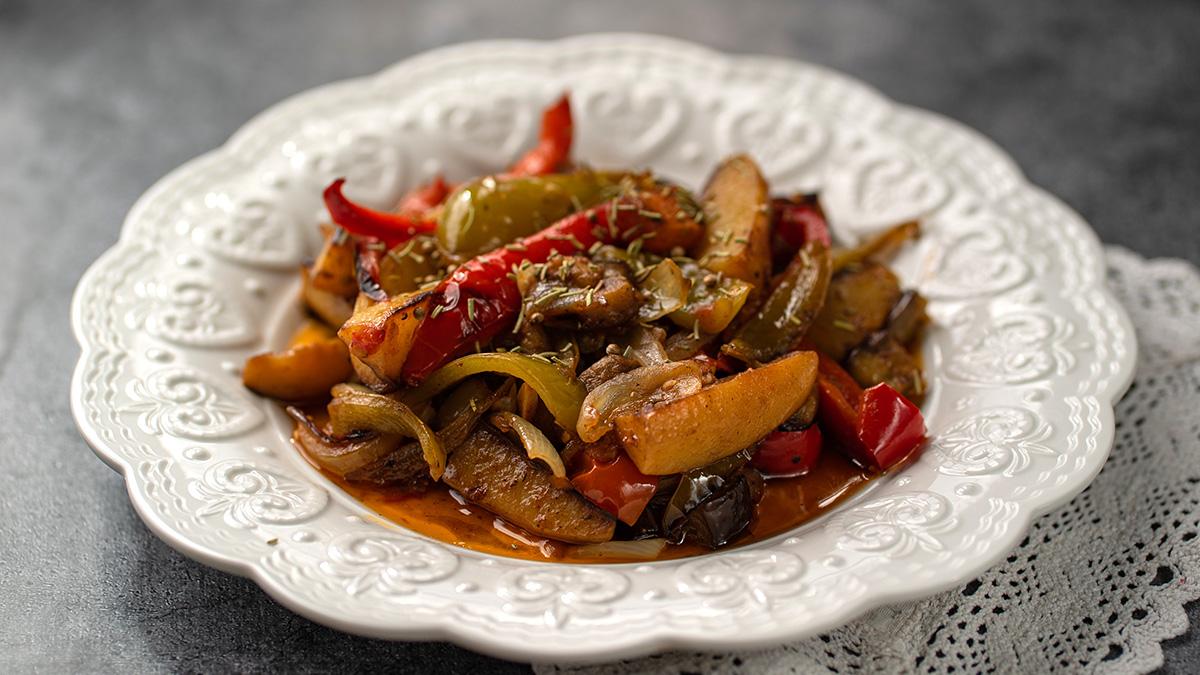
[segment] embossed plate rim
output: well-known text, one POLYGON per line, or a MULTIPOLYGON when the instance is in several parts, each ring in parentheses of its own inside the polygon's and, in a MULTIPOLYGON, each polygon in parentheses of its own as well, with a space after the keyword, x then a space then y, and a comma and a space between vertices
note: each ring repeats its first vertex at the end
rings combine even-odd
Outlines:
MULTIPOLYGON (((131 209, 118 242, 82 276, 72 306, 72 326, 82 351, 71 385, 72 409, 83 436, 105 462, 124 475, 133 507, 156 535, 191 558, 253 579, 275 600, 306 617, 348 632, 390 639, 446 639, 499 656, 520 660, 582 661, 612 659, 672 648, 711 649, 763 647, 830 629, 878 605, 925 596, 964 583, 999 559, 1026 533, 1034 517, 1074 497, 1100 469, 1113 441, 1112 405, 1131 381, 1136 348, 1128 317, 1104 287, 1099 243, 1092 231, 1061 202, 1028 183, 1011 159, 985 137, 941 116, 893 103, 865 84, 821 67, 768 57, 726 56, 684 41, 633 34, 606 34, 550 42, 496 41, 448 47, 414 57, 376 75, 325 85, 285 100, 252 119, 220 148, 188 162, 157 182, 131 209), (781 537, 744 549, 656 565, 576 566, 498 559, 433 543, 394 528, 356 519, 324 494, 312 504, 272 481, 304 482, 274 459, 209 439, 184 407, 188 396, 216 397, 227 381, 209 352, 185 362, 202 379, 181 384, 164 375, 176 365, 159 364, 138 386, 155 383, 157 393, 175 403, 155 413, 153 435, 90 400, 88 391, 111 370, 110 401, 116 399, 121 360, 151 368, 144 354, 113 354, 103 330, 122 331, 142 340, 146 326, 120 327, 116 309, 91 309, 89 293, 102 293, 115 269, 138 257, 196 250, 196 229, 182 240, 157 241, 165 215, 153 212, 170 194, 212 186, 216 166, 248 183, 264 138, 306 119, 335 97, 366 96, 404 79, 429 77, 495 53, 516 72, 549 68, 551 63, 612 59, 703 71, 726 83, 777 78, 806 95, 833 92, 831 102, 814 102, 809 115, 832 117, 828 130, 829 155, 841 160, 855 156, 831 145, 844 130, 838 111, 865 115, 846 128, 900 145, 895 155, 881 154, 878 161, 943 162, 927 171, 960 169, 957 157, 972 155, 968 168, 991 171, 1022 212, 1010 214, 985 203, 985 215, 1007 221, 1046 218, 1045 243, 1072 274, 1078 297, 1027 312, 1041 318, 1011 338, 1025 341, 1033 329, 1053 332, 1049 382, 1072 373, 1071 365, 1092 349, 1109 360, 1090 364, 1097 391, 1079 397, 1093 429, 1066 437, 1088 445, 1073 461, 1079 466, 1050 486, 1013 484, 1036 495, 995 497, 994 512, 964 511, 996 522, 961 539, 977 553, 942 550, 936 534, 961 530, 954 509, 976 497, 935 491, 906 490, 899 482, 928 479, 932 457, 822 522, 797 543, 781 537), (184 469, 169 430, 192 430, 190 444, 220 458, 204 469, 184 469), (1067 319, 1064 337, 1051 309, 1087 312, 1084 334, 1113 339, 1113 345, 1087 345, 1067 319), (831 546, 860 533, 867 552, 831 546), (186 521, 168 522, 167 511, 202 508, 186 521), (126 454, 135 443, 144 447, 140 464, 126 454), (804 549, 835 535, 824 553, 804 549), (305 527, 312 521, 327 527, 314 534, 305 527), (104 312, 112 327, 92 323, 104 312), (91 420, 103 412, 112 416, 107 424, 91 420), (217 489, 216 503, 198 503, 217 489), (837 108, 852 97, 861 107, 837 108), (983 543, 971 539, 980 533, 995 537, 983 543), (853 587, 872 579, 869 592, 853 587), (286 556, 309 556, 302 565, 286 556), (771 597, 788 597, 786 609, 771 597)), ((956 314, 980 310, 993 319, 1009 317, 1036 304, 1041 279, 1028 263, 1032 301, 1008 301, 1027 284, 1021 276, 1012 288, 946 302, 956 314)), ((1003 437, 995 443, 1014 474, 1024 469, 1041 428, 1027 437, 1003 437)), ((959 205, 946 195, 930 212, 955 223, 932 240, 959 246, 977 231, 959 232, 959 205)), ((954 357, 948 330, 935 348, 937 358, 954 357)), ((1040 397, 1021 409, 1052 412, 1053 401, 1040 397)), ((1000 234, 1000 253, 1016 251, 1007 231, 1000 234)), ((966 483, 980 488, 980 502, 998 482, 966 483)), ((967 376, 995 365, 963 363, 967 376)), ((983 411, 958 419, 987 425, 983 411)), ((268 430, 243 435, 269 445, 268 430)), ((989 392, 987 385, 962 385, 959 390, 989 392)), ((233 263, 204 259, 219 271, 233 263)), ((956 340, 1009 339, 986 334, 956 340)), ((948 415, 949 397, 934 406, 948 415)), ((999 410, 1011 403, 1005 398, 989 404, 999 410)), ((1045 393, 1024 381, 1029 395, 1045 393)), ((145 409, 126 404, 123 415, 145 409)))

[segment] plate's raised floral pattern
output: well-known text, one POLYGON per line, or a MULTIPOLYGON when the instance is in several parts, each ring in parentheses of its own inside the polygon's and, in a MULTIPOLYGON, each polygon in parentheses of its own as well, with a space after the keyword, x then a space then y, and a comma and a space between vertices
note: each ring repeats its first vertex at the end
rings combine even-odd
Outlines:
POLYGON ((725 57, 686 43, 645 36, 608 35, 549 43, 507 42, 465 45, 418 57, 371 78, 332 85, 283 102, 239 131, 224 147, 173 172, 147 193, 129 214, 121 241, 88 271, 76 292, 72 321, 83 350, 71 391, 79 427, 101 457, 124 473, 134 505, 156 532, 200 560, 250 576, 291 608, 342 629, 398 639, 441 637, 513 659, 611 659, 673 646, 722 648, 814 634, 889 600, 922 596, 1005 554, 1037 515, 1077 493, 1105 459, 1112 440, 1112 404, 1131 377, 1135 345, 1126 317, 1104 289, 1099 246, 1086 225, 1060 203, 1025 182, 1010 160, 984 139, 950 122, 893 103, 860 83, 820 68, 779 60, 725 57), (272 404, 242 391, 237 366, 297 322, 295 266, 312 251, 321 214, 320 187, 336 174, 350 174, 355 197, 383 207, 409 185, 440 171, 453 181, 505 164, 533 139, 540 107, 568 87, 576 103, 579 159, 600 166, 646 165, 695 187, 726 152, 748 151, 759 157, 776 190, 820 189, 838 235, 857 239, 903 219, 922 219, 924 239, 897 262, 905 282, 928 291, 936 324, 926 343, 931 395, 925 411, 932 437, 925 457, 845 505, 831 518, 775 540, 703 557, 645 565, 567 566, 492 558, 424 539, 373 518, 300 460, 288 445, 287 421, 272 404))

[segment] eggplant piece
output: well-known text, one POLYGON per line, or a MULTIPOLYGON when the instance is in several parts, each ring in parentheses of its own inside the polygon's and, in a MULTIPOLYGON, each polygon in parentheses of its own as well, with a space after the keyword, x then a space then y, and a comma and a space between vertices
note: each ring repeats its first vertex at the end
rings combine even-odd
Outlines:
POLYGON ((745 529, 753 519, 755 507, 763 492, 763 480, 761 474, 748 464, 749 452, 743 451, 702 468, 690 471, 682 475, 663 516, 662 530, 669 543, 678 544, 689 541, 715 549, 728 543, 745 529))
POLYGON ((921 329, 928 323, 929 318, 926 311, 927 303, 926 299, 914 290, 907 290, 902 295, 890 312, 887 328, 888 334, 900 344, 906 346, 911 345, 917 338, 921 329))
POLYGON ((839 362, 855 347, 862 343, 867 337, 884 326, 901 293, 897 277, 884 266, 874 263, 867 263, 860 266, 855 266, 835 275, 830 283, 825 305, 807 333, 806 340, 819 351, 839 362))
POLYGON ((593 390, 598 386, 619 375, 636 369, 640 365, 638 361, 619 354, 608 354, 598 360, 582 372, 579 376, 579 380, 589 392, 593 390))
POLYGON ((579 330, 594 330, 624 326, 635 319, 642 304, 642 292, 631 282, 628 266, 619 262, 596 263, 580 256, 558 256, 541 265, 529 266, 518 274, 518 284, 525 301, 525 319, 536 324, 544 321, 547 326, 579 330))
POLYGON ((350 482, 371 483, 383 486, 398 487, 410 492, 420 492, 428 488, 433 482, 429 475, 428 467, 421 445, 415 441, 400 445, 393 451, 362 467, 346 474, 344 478, 350 482))
POLYGON ((924 394, 925 384, 920 366, 910 353, 886 332, 880 332, 851 352, 847 362, 847 370, 864 389, 884 382, 911 400, 918 400, 924 394))
POLYGON ((597 543, 611 540, 615 529, 615 521, 572 489, 555 487, 551 473, 526 457, 524 452, 504 436, 482 425, 451 456, 441 480, 461 493, 469 500, 533 534, 570 543, 597 543))

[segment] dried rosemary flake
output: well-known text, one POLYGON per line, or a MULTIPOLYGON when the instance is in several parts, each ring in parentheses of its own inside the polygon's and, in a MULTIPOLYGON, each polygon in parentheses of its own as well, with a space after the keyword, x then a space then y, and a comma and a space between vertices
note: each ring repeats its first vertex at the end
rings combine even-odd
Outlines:
POLYGON ((525 317, 526 303, 522 302, 520 306, 518 315, 512 333, 517 334, 520 330, 523 324, 525 317))
POLYGON ((467 302, 467 309, 468 319, 473 322, 475 321, 476 313, 475 308, 476 302, 476 298, 469 298, 467 302))
POLYGON ((848 321, 842 320, 833 320, 832 325, 840 329, 847 331, 853 331, 857 330, 856 326, 848 321))

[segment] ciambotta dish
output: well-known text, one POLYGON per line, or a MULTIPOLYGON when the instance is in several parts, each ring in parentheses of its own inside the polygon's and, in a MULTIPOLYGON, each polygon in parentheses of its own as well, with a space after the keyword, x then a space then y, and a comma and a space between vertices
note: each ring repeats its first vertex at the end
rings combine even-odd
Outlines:
POLYGON ((896 104, 849 78, 803 63, 721 55, 693 45, 646 35, 595 35, 554 42, 485 42, 437 50, 368 78, 329 85, 285 101, 251 121, 225 145, 162 178, 132 209, 119 242, 88 271, 76 291, 72 320, 83 351, 71 390, 78 425, 99 456, 123 474, 137 512, 166 542, 204 563, 252 578, 281 603, 317 621, 351 632, 393 639, 444 639, 499 656, 524 660, 599 661, 672 648, 762 647, 828 630, 880 604, 916 598, 968 581, 1017 544, 1033 518, 1078 493, 1103 465, 1113 440, 1112 405, 1131 379, 1136 346, 1128 320, 1104 288, 1098 242, 1078 216, 1034 186, 990 142, 946 119, 896 104))

